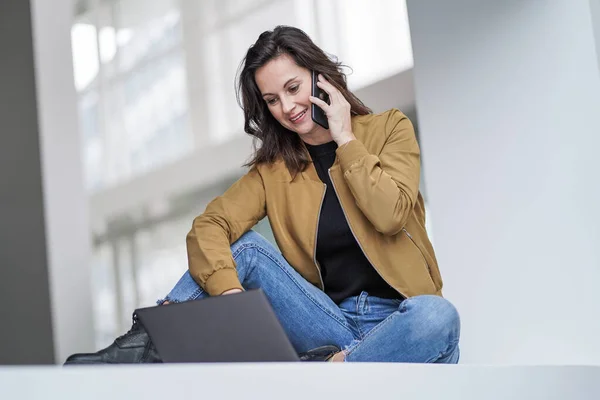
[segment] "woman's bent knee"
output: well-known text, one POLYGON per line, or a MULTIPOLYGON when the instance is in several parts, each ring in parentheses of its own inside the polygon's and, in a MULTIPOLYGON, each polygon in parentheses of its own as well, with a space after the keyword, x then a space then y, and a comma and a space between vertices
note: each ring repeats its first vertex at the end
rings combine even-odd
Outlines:
MULTIPOLYGON (((438 334, 455 336, 457 341, 460 333, 460 317, 458 311, 452 303, 442 297, 433 295, 421 295, 405 300, 407 309, 412 311, 418 314, 418 319, 420 323, 427 325, 432 334, 438 334)), ((402 313, 402 305, 400 310, 402 313)))

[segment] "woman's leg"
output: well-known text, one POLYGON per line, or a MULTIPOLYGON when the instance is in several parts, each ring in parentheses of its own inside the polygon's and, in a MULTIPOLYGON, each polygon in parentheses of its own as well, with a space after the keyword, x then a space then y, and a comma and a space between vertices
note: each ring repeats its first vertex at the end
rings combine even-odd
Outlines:
MULTIPOLYGON (((368 302, 366 294, 344 301, 339 307, 324 293, 301 277, 269 242, 257 233, 250 231, 241 237, 231 248, 237 267, 238 275, 245 289, 262 288, 269 299, 278 318, 296 350, 302 352, 324 345, 335 345, 346 350, 346 361, 454 362, 458 360, 459 319, 455 309, 450 303, 437 296, 419 296, 405 300, 398 308, 399 300, 386 300, 384 305, 373 297, 368 302), (353 305, 351 299, 356 299, 353 305)), ((153 347, 144 329, 135 324, 131 332, 115 340, 112 346, 93 354, 80 354, 70 357, 66 364, 118 362, 155 362, 160 360, 153 352, 153 347)), ((187 271, 163 301, 180 302, 208 297, 187 271)))
MULTIPOLYGON (((351 343, 354 337, 346 319, 337 305, 323 292, 300 276, 287 262, 275 247, 257 232, 249 231, 231 246, 231 250, 237 265, 237 273, 243 287, 247 290, 261 288, 268 298, 278 318, 296 351, 303 352, 323 345, 335 345, 341 348, 351 343)), ((188 301, 208 296, 193 279, 187 271, 163 301, 170 303, 188 301)))
POLYGON ((423 295, 407 299, 398 305, 398 301, 371 297, 364 293, 359 296, 345 300, 340 306, 349 320, 353 321, 360 339, 346 350, 346 361, 355 362, 405 362, 428 363, 457 363, 459 356, 460 318, 454 306, 446 300, 438 296, 423 295))
MULTIPOLYGON (((354 338, 343 313, 327 295, 301 277, 269 242, 256 232, 250 231, 244 235, 230 247, 237 266, 237 272, 243 287, 247 289, 261 288, 269 299, 276 315, 295 349, 299 353, 304 353, 317 347, 334 345, 341 348, 351 343, 354 338)), ((134 323, 129 332, 116 339, 110 346, 95 353, 75 354, 68 358, 64 364, 139 363, 162 362, 145 329, 134 314, 134 323)), ((195 281, 187 271, 167 296, 160 304, 165 302, 174 303, 209 297, 195 281)), ((320 350, 325 353, 332 351, 326 348, 320 350)))

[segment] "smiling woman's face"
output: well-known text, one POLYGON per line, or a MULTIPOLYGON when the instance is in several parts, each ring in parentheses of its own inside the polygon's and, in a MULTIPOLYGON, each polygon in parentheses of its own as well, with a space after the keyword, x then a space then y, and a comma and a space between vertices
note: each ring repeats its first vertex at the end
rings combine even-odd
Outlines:
POLYGON ((309 99, 311 92, 311 73, 308 69, 298 66, 289 55, 283 54, 267 63, 256 71, 255 76, 256 83, 269 110, 275 119, 283 126, 289 130, 297 133, 304 142, 311 144, 319 144, 328 142, 332 140, 329 131, 314 123, 311 117, 311 103, 309 99))

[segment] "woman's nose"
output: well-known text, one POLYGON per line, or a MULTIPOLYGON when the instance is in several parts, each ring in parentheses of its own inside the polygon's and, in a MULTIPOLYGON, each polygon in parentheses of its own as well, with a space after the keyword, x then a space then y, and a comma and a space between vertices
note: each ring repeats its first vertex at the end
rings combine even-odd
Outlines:
POLYGON ((282 111, 286 114, 288 114, 294 109, 295 105, 293 101, 290 100, 292 99, 286 99, 282 98, 281 100, 282 106, 282 111))

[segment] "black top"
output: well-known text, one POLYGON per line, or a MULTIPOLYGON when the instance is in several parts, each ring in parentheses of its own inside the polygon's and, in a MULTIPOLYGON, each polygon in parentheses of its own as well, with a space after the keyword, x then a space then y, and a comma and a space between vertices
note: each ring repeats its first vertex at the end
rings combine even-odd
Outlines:
POLYGON ((334 164, 337 144, 333 141, 320 145, 314 146, 306 144, 319 177, 326 185, 326 191, 321 210, 318 229, 317 242, 317 260, 320 266, 326 292, 337 305, 347 297, 359 295, 363 290, 373 296, 385 298, 402 298, 400 294, 386 283, 368 261, 353 235, 340 204, 327 170, 334 164))

